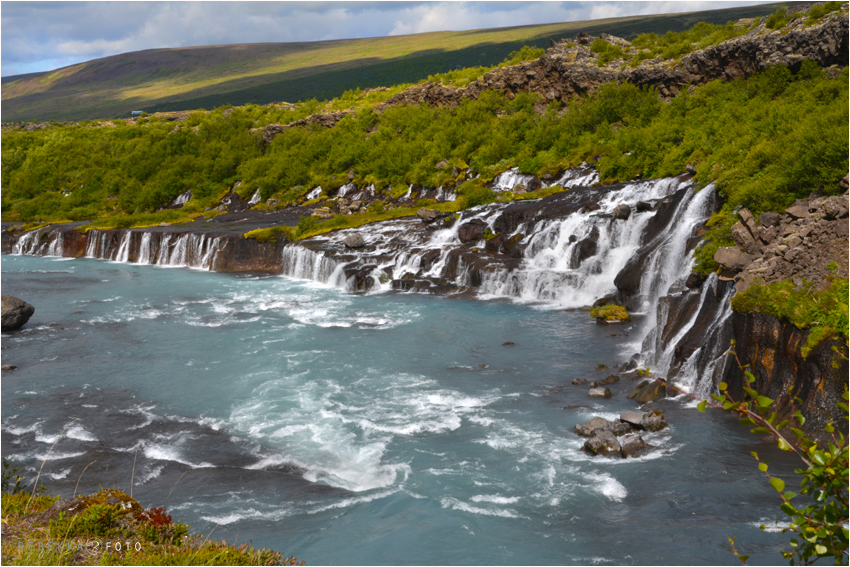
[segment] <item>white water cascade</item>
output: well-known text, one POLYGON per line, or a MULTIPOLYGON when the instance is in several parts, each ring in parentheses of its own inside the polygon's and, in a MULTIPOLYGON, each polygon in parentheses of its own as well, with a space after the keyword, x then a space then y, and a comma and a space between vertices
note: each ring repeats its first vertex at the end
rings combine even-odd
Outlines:
POLYGON ((213 270, 222 247, 222 238, 203 234, 189 233, 177 235, 155 232, 122 231, 116 247, 115 236, 111 232, 96 230, 89 231, 85 250, 85 257, 110 260, 122 263, 133 263, 174 267, 185 267, 204 270, 213 270))
POLYGON ((51 227, 46 227, 41 229, 31 231, 24 234, 19 239, 12 247, 11 253, 15 255, 31 255, 54 256, 63 256, 64 240, 60 231, 58 238, 50 239, 51 227))

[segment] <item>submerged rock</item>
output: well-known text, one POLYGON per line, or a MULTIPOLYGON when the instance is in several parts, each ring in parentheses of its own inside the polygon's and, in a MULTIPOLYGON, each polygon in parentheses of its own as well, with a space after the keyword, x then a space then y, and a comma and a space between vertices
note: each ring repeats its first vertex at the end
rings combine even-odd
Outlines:
POLYGON ((6 331, 17 330, 27 323, 34 312, 34 307, 28 303, 20 299, 10 295, 2 295, 0 310, 2 318, 2 331, 6 331))
POLYGON ((574 385, 583 385, 588 384, 588 380, 586 379, 580 379, 576 378, 578 379, 574 379, 570 382, 574 385))

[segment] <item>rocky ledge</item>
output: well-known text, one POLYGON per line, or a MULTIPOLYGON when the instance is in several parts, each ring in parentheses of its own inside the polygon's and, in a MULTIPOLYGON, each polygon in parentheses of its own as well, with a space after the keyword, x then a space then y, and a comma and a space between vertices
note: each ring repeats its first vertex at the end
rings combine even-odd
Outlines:
MULTIPOLYGON (((828 276, 848 278, 848 210, 850 204, 847 191, 841 196, 824 197, 815 195, 797 201, 782 214, 769 212, 761 214, 757 220, 748 209, 741 209, 738 214, 740 219, 732 228, 732 234, 737 246, 720 248, 713 258, 723 269, 721 279, 735 282, 736 291, 743 292, 755 281, 766 284, 790 279, 798 287, 810 281, 816 289, 822 290, 829 286, 828 276), (834 262, 834 270, 827 267, 834 262)), ((848 177, 842 181, 846 188, 848 177)))

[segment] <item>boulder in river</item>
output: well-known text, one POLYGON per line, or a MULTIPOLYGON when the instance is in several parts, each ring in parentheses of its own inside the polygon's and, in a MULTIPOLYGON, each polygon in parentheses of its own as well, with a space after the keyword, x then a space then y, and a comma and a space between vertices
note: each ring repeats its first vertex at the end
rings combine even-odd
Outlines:
POLYGON ((619 418, 621 422, 630 424, 635 427, 640 427, 641 421, 647 413, 642 411, 636 410, 626 410, 621 413, 619 418))
POLYGON ((619 440, 621 447, 621 454, 624 459, 630 457, 634 458, 646 453, 652 447, 648 444, 647 444, 639 434, 635 433, 634 434, 628 435, 619 440))
POLYGON ((630 217, 631 213, 631 208, 625 204, 621 204, 616 207, 613 212, 613 218, 619 220, 626 220, 630 217))
POLYGON ((582 448, 586 451, 596 455, 611 455, 620 453, 621 446, 617 438, 609 431, 602 430, 597 432, 586 442, 582 448))
POLYGON ((660 382, 648 380, 642 383, 633 391, 627 397, 641 404, 643 404, 658 400, 666 397, 666 386, 660 382))
POLYGON ((417 215, 425 222, 433 222, 438 217, 439 211, 432 209, 424 208, 417 210, 417 215))
POLYGON ((2 331, 9 331, 18 329, 27 323, 34 312, 34 307, 28 303, 20 299, 10 295, 2 295, 0 310, 2 318, 2 331))
POLYGON ((582 425, 576 425, 574 429, 575 433, 583 437, 591 437, 596 431, 605 430, 610 431, 614 424, 614 423, 603 418, 599 417, 593 417, 582 425))
POLYGON ((609 388, 596 387, 598 388, 590 388, 588 395, 592 397, 611 398, 612 394, 609 388))
POLYGON ((658 410, 653 410, 643 417, 640 425, 645 429, 652 432, 661 430, 668 425, 662 412, 658 410))
POLYGON ((343 241, 344 245, 348 248, 360 248, 365 246, 365 241, 363 237, 359 232, 355 232, 345 237, 343 241))
POLYGON ((588 380, 584 379, 576 378, 570 382, 574 385, 583 385, 588 384, 588 380))

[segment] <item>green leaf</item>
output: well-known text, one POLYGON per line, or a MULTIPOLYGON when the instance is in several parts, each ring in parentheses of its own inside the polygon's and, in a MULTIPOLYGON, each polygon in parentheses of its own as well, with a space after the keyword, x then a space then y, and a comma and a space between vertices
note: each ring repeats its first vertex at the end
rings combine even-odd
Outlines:
POLYGON ((750 453, 752 454, 750 455, 757 459, 758 459, 758 455, 757 452, 753 451, 750 453))
POLYGON ((745 386, 743 389, 750 397, 754 399, 758 397, 758 392, 755 390, 751 388, 745 386))
POLYGON ((720 382, 718 385, 718 390, 722 391, 720 392, 727 390, 728 386, 727 383, 723 382, 720 382))
POLYGON ((776 427, 777 430, 780 430, 787 426, 789 422, 790 421, 786 419, 786 420, 781 421, 776 427))
POLYGON ((758 467, 761 472, 766 472, 768 469, 768 465, 765 463, 759 463, 758 467))
POLYGON ((799 439, 803 439, 805 438, 805 434, 802 430, 795 428, 791 428, 792 433, 799 439))
POLYGON ((765 407, 764 408, 768 407, 773 404, 774 400, 771 399, 765 396, 758 396, 757 400, 757 404, 761 407, 765 407))
POLYGON ((698 411, 703 412, 705 412, 707 404, 707 401, 703 400, 705 401, 700 402, 697 406, 698 411))
POLYGON ((725 402, 723 405, 724 410, 728 410, 736 406, 736 403, 729 401, 730 402, 725 402))
POLYGON ((744 373, 746 381, 749 383, 751 383, 755 382, 755 376, 749 371, 745 371, 744 373))
POLYGON ((766 421, 772 426, 778 414, 776 413, 778 412, 773 412, 767 417, 766 421))
POLYGON ((785 485, 784 481, 776 477, 772 477, 770 481, 771 486, 779 493, 783 492, 785 485))
POLYGON ((724 395, 719 395, 711 394, 711 398, 721 403, 725 402, 726 400, 726 396, 724 395))
POLYGON ((750 555, 739 555, 738 558, 740 561, 745 562, 749 559, 750 555))
POLYGON ((791 448, 784 439, 779 439, 778 442, 778 446, 780 450, 787 451, 791 451, 791 448))
POLYGON ((830 422, 824 428, 826 432, 830 433, 834 432, 834 428, 831 422, 830 422))
POLYGON ((783 502, 780 506, 780 509, 788 515, 791 516, 795 515, 797 511, 796 510, 793 505, 787 502, 783 502))
POLYGON ((797 493, 795 493, 791 491, 786 491, 783 493, 783 497, 788 500, 790 500, 797 496, 797 493))
POLYGON ((816 543, 815 548, 815 552, 817 555, 821 555, 821 556, 826 554, 828 550, 825 546, 816 543))
POLYGON ((812 460, 816 463, 821 466, 825 466, 826 465, 826 461, 824 458, 823 454, 819 451, 812 453, 812 460))
POLYGON ((766 427, 760 427, 762 426, 751 429, 751 433, 758 434, 766 434, 770 432, 770 430, 766 427))

